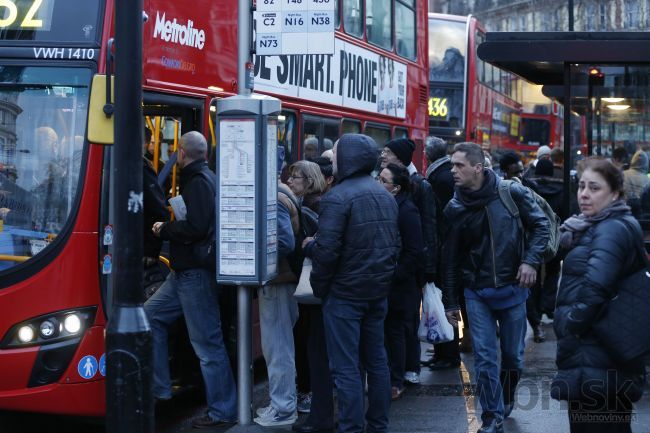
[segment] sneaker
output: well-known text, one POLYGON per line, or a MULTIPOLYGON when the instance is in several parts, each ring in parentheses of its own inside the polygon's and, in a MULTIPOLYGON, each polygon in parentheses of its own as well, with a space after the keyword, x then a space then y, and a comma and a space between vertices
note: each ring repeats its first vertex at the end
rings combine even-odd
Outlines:
POLYGON ((419 373, 411 371, 406 371, 405 374, 404 379, 407 383, 412 384, 419 384, 420 380, 419 373))
POLYGON ((269 413, 274 410, 272 406, 272 405, 269 404, 269 406, 258 408, 256 411, 257 416, 262 417, 266 416, 267 413, 269 413))
POLYGON ((270 411, 263 414, 254 419, 254 422, 262 426, 267 427, 290 425, 294 423, 297 419, 297 412, 292 413, 284 415, 279 414, 273 407, 270 411))
POLYGON ((196 418, 192 420, 192 427, 198 429, 219 427, 222 426, 227 426, 231 425, 235 423, 235 421, 226 421, 213 419, 213 418, 206 414, 206 415, 196 418))
POLYGON ((312 400, 312 393, 310 392, 308 393, 298 393, 297 402, 297 412, 300 413, 310 413, 310 409, 312 400))

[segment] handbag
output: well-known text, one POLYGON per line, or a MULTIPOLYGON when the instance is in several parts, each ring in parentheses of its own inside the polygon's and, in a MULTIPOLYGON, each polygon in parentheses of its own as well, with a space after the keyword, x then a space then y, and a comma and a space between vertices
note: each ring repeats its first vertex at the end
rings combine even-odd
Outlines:
POLYGON ((598 320, 594 323, 593 328, 600 342, 604 345, 615 360, 625 363, 650 352, 650 305, 650 273, 645 249, 641 237, 636 249, 644 260, 644 267, 620 281, 618 293, 608 302, 598 320))
POLYGON ((294 296, 299 304, 305 304, 316 305, 321 304, 321 300, 314 295, 310 280, 310 276, 312 268, 312 263, 310 258, 306 258, 304 259, 299 281, 294 294, 294 296))

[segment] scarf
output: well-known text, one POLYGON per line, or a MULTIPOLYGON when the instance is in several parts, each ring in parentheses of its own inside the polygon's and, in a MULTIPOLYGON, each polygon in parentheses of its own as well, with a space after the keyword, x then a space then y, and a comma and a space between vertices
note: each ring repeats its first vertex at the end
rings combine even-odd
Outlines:
POLYGON ((486 206, 497 194, 497 177, 493 171, 489 169, 484 169, 483 173, 485 178, 482 187, 475 191, 468 190, 470 189, 455 187, 455 194, 463 205, 468 208, 477 208, 486 206))
POLYGON ((631 209, 624 200, 616 200, 609 206, 602 210, 594 216, 588 217, 583 214, 578 215, 574 215, 567 219, 560 227, 560 246, 566 249, 570 249, 574 247, 587 229, 592 226, 610 217, 616 213, 626 213, 631 211, 631 209))
POLYGON ((450 158, 449 156, 445 156, 445 157, 440 158, 430 164, 426 171, 426 178, 429 178, 431 174, 432 173, 438 168, 442 165, 447 162, 450 162, 450 158))

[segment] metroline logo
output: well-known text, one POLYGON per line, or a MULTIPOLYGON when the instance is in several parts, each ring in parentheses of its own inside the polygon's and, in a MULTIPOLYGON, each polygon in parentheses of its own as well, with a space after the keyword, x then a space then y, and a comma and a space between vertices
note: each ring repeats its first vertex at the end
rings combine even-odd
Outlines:
POLYGON ((179 24, 176 18, 171 21, 166 19, 165 13, 161 15, 157 10, 156 21, 153 37, 161 39, 165 41, 187 46, 194 47, 200 50, 204 49, 205 39, 205 30, 193 28, 193 20, 188 20, 186 25, 179 24))

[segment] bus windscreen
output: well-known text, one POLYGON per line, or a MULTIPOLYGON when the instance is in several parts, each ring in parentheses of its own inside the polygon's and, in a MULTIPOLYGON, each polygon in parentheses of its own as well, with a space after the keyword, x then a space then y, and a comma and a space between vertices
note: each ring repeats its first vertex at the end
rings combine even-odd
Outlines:
POLYGON ((62 42, 80 42, 85 43, 97 41, 100 23, 99 14, 103 2, 99 0, 3 0, 0 3, 0 40, 9 41, 62 42))
POLYGON ((429 19, 429 62, 430 66, 429 79, 432 82, 453 82, 462 83, 465 79, 465 62, 467 51, 466 23, 436 19, 429 19))

